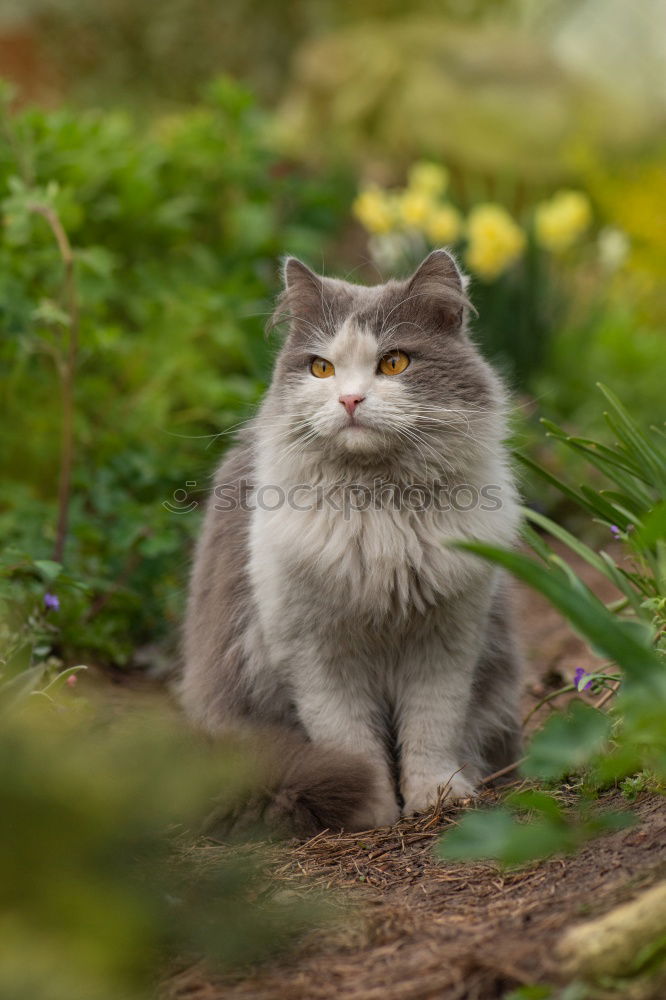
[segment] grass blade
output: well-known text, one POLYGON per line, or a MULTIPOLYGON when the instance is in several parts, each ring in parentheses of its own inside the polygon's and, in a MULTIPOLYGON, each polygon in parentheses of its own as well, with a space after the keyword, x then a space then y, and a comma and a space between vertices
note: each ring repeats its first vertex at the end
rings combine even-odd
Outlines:
POLYGON ((624 627, 622 621, 615 618, 587 587, 573 588, 563 576, 551 572, 522 554, 483 543, 454 543, 456 547, 469 552, 503 567, 543 594, 563 613, 576 630, 584 636, 602 656, 615 661, 625 672, 628 679, 651 689, 660 697, 666 697, 666 673, 659 657, 653 650, 639 642, 633 631, 624 627))

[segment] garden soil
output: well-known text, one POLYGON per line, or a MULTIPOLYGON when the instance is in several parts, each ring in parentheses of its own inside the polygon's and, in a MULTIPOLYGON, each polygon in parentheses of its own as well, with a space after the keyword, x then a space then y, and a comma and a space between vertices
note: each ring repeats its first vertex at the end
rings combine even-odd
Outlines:
MULTIPOLYGON (((463 809, 435 809, 432 814, 403 821, 395 827, 355 834, 325 833, 309 841, 269 847, 274 892, 287 895, 324 893, 340 916, 323 929, 313 931, 286 955, 231 978, 219 978, 199 966, 176 969, 162 988, 163 1000, 489 1000, 505 997, 520 987, 541 983, 559 987, 565 983, 556 956, 556 945, 565 929, 603 914, 666 877, 666 799, 643 792, 630 806, 638 819, 634 827, 599 838, 575 853, 507 872, 490 863, 463 864, 440 861, 434 850, 443 832, 458 821, 463 809)), ((594 666, 583 644, 548 603, 532 592, 517 586, 514 600, 528 665, 524 703, 526 716, 545 695, 570 681, 576 668, 594 666)), ((617 983, 574 993, 570 1000, 625 997, 641 1000, 665 1000, 666 982, 634 980, 620 988, 617 983)), ((598 581, 585 565, 574 563, 576 570, 607 600, 615 596, 606 581, 598 581)), ((539 725, 551 710, 547 703, 532 716, 526 729, 539 725)), ((620 793, 613 790, 602 805, 628 808, 620 793)), ((207 864, 229 848, 203 844, 207 864)), ((495 803, 502 793, 485 789, 480 802, 495 803)), ((565 785, 559 793, 564 803, 574 795, 565 785)))

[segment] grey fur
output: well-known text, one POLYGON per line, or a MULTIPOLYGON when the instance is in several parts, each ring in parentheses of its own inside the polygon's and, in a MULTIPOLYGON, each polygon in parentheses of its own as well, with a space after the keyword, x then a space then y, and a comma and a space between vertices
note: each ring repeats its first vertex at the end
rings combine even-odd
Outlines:
POLYGON ((289 326, 263 406, 219 468, 215 483, 255 498, 255 489, 272 485, 286 491, 300 483, 337 493, 353 482, 372 492, 378 480, 404 488, 417 484, 499 488, 502 506, 494 510, 394 509, 336 510, 330 505, 304 512, 284 503, 277 509, 219 509, 220 489, 211 499, 195 556, 185 630, 183 703, 191 718, 213 733, 239 727, 275 726, 299 742, 305 766, 289 767, 269 783, 274 802, 291 803, 295 826, 309 832, 317 823, 357 828, 394 822, 400 812, 422 811, 445 785, 452 799, 470 796, 481 778, 511 762, 519 752, 518 703, 520 672, 501 576, 485 564, 444 544, 461 536, 511 545, 518 527, 518 501, 503 445, 505 394, 499 380, 476 350, 465 329, 469 305, 462 276, 447 251, 434 251, 411 278, 369 288, 318 276, 294 258, 287 259, 275 320, 289 326), (411 363, 400 376, 383 376, 377 369, 379 358, 394 348, 406 352, 411 363), (309 372, 312 356, 323 356, 336 365, 333 378, 317 379, 309 372), (356 422, 339 406, 338 395, 351 392, 361 397, 356 422), (330 781, 337 765, 341 780, 330 781))

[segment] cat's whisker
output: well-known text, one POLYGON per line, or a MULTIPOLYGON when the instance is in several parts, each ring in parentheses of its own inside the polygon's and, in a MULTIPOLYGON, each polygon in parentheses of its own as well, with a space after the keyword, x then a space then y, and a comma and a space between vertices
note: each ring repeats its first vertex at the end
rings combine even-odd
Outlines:
POLYGON ((397 434, 401 437, 414 445, 422 456, 424 460, 426 475, 428 475, 428 465, 427 460, 423 454, 422 448, 425 448, 431 455, 436 463, 447 468, 451 471, 455 471, 453 466, 449 461, 441 452, 441 443, 439 442, 440 447, 436 447, 424 439, 423 435, 418 433, 414 428, 403 427, 395 429, 397 434))
POLYGON ((319 436, 319 432, 313 428, 308 433, 299 436, 294 440, 285 448, 279 449, 279 453, 283 462, 296 455, 304 453, 307 445, 313 441, 319 436))

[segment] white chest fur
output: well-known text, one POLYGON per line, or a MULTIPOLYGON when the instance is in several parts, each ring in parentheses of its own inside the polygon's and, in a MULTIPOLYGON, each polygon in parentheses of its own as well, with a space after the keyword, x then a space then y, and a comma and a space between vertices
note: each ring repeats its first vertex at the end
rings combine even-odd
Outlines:
POLYGON ((348 615, 351 608, 360 616, 378 621, 391 614, 420 610, 464 591, 484 568, 477 560, 445 545, 456 539, 479 539, 499 544, 510 544, 514 539, 518 516, 514 489, 500 460, 481 479, 456 490, 455 494, 384 491, 379 497, 368 488, 360 493, 332 489, 324 482, 318 490, 293 493, 293 483, 276 476, 277 469, 266 470, 260 480, 277 488, 272 491, 265 488, 255 500, 250 537, 250 572, 259 608, 266 609, 273 623, 287 600, 293 601, 295 590, 304 610, 313 604, 324 605, 329 616, 348 615))

